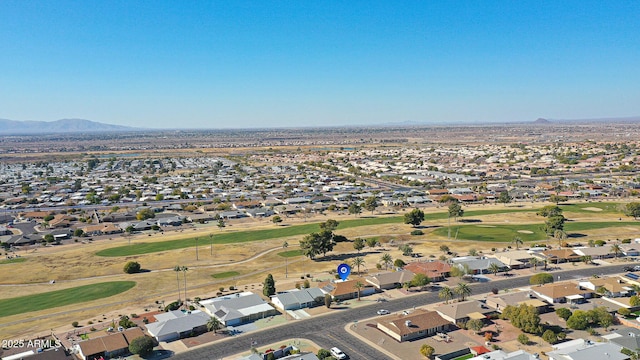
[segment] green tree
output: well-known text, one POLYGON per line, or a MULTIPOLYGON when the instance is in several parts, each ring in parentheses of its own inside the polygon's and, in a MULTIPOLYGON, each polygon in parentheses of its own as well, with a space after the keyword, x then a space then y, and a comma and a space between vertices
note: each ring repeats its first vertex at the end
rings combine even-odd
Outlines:
POLYGON ((454 290, 455 294, 459 297, 461 301, 465 301, 466 297, 470 296, 472 292, 472 291, 469 285, 465 283, 458 283, 454 290))
POLYGON ((476 333, 480 332, 483 327, 484 327, 484 323, 482 320, 478 319, 472 319, 467 322, 467 328, 475 332, 476 333))
POLYGON ((211 316, 206 324, 208 331, 214 331, 214 333, 217 333, 217 330, 221 329, 222 325, 222 324, 218 318, 211 316))
POLYGON ((590 318, 587 312, 582 310, 576 310, 567 320, 566 325, 570 328, 576 330, 584 330, 589 326, 590 322, 590 318))
POLYGON ((551 195, 550 196, 550 201, 555 203, 558 204, 561 202, 565 202, 569 199, 565 196, 561 196, 553 194, 551 195))
POLYGON ((365 247, 365 243, 364 239, 360 238, 355 238, 353 244, 353 248, 358 251, 358 253, 365 247))
POLYGON ((404 223, 412 225, 412 227, 415 227, 419 225, 424 221, 424 216, 425 218, 424 212, 421 210, 416 208, 409 212, 404 214, 404 223))
POLYGON ((356 217, 362 212, 362 208, 356 203, 352 203, 348 208, 349 215, 350 214, 355 215, 356 217))
POLYGON ((446 286, 442 287, 438 293, 438 296, 439 298, 444 300, 446 305, 448 302, 448 301, 452 299, 454 295, 454 293, 452 289, 449 287, 446 286))
POLYGON ((571 317, 572 313, 571 310, 570 310, 566 308, 559 308, 555 310, 555 312, 558 316, 566 321, 567 320, 571 317))
POLYGON ((141 221, 144 220, 148 219, 153 218, 155 217, 155 213, 152 209, 148 208, 147 208, 139 210, 136 214, 136 219, 141 221))
POLYGON ((510 321, 512 325, 527 333, 536 334, 542 333, 542 327, 540 324, 540 318, 536 309, 532 306, 524 305, 525 304, 517 306, 509 305, 503 309, 501 317, 510 321))
POLYGON ((522 333, 520 334, 519 334, 517 338, 518 342, 524 345, 528 345, 530 341, 529 337, 526 334, 522 333))
POLYGON ((548 283, 553 283, 554 279, 552 274, 546 273, 540 273, 532 276, 531 276, 530 280, 530 284, 533 285, 540 285, 548 283))
POLYGON ((534 271, 537 270, 537 266, 542 262, 538 259, 539 258, 533 257, 531 258, 530 258, 529 262, 533 267, 534 265, 534 271))
POLYGON ((420 349, 420 354, 424 356, 426 358, 431 358, 435 352, 435 349, 431 346, 427 344, 423 344, 420 349))
POLYGON ((453 217, 457 223, 459 217, 463 217, 464 211, 461 206, 458 202, 454 202, 449 204, 448 208, 448 212, 449 218, 453 217))
POLYGON ((379 242, 377 238, 367 238, 366 241, 367 246, 371 248, 373 248, 379 245, 379 242))
POLYGON ((449 246, 445 245, 441 245, 439 249, 445 254, 447 254, 451 251, 450 250, 449 246))
POLYGON ((140 272, 141 269, 141 265, 137 262, 133 261, 128 261, 124 266, 124 272, 128 274, 131 274, 140 272))
POLYGON ((508 191, 504 190, 506 191, 501 192, 497 200, 498 203, 506 204, 510 203, 513 199, 510 195, 508 191))
POLYGON ((371 211, 372 215, 373 214, 375 210, 379 205, 378 201, 376 196, 371 196, 364 200, 364 207, 367 211, 371 211))
POLYGON ((45 235, 44 236, 44 241, 48 243, 54 242, 55 238, 53 234, 47 234, 45 235))
POLYGON ((155 345, 153 338, 146 336, 142 336, 134 339, 130 343, 128 348, 131 353, 139 356, 144 357, 152 352, 155 345))
POLYGON ((325 294, 324 299, 325 306, 328 308, 330 308, 332 303, 332 296, 329 294, 325 294))
POLYGON ((409 256, 413 253, 413 249, 410 245, 406 244, 403 244, 398 247, 401 252, 402 250, 402 254, 405 256, 409 256))
POLYGON ((538 216, 547 217, 551 217, 558 216, 562 214, 562 209, 555 205, 547 205, 542 208, 536 213, 538 216))
POLYGON ((264 281, 263 288, 263 295, 267 297, 268 297, 272 296, 276 294, 275 280, 274 280, 272 275, 268 274, 264 281))
POLYGON ((386 270, 388 270, 389 266, 393 263, 393 259, 392 256, 388 253, 384 253, 381 257, 381 261, 384 265, 386 270))
POLYGON ((556 233, 556 231, 560 231, 564 230, 564 224, 566 220, 563 215, 560 215, 556 216, 548 217, 543 228, 543 229, 548 236, 554 236, 556 233))
POLYGON ((322 348, 318 350, 317 355, 317 356, 319 360, 323 360, 327 358, 332 357, 330 352, 327 350, 322 348))
POLYGON ((544 340, 550 344, 555 344, 558 340, 557 335, 551 330, 546 330, 543 334, 542 336, 543 340, 544 340))
POLYGON ((339 222, 335 220, 331 219, 319 224, 321 231, 326 231, 331 232, 335 231, 338 227, 339 226, 339 222))
POLYGON ((640 202, 633 202, 626 204, 623 209, 623 211, 624 215, 638 219, 640 216, 640 202))
POLYGON ((396 259, 394 262, 394 267, 399 268, 401 268, 405 266, 407 264, 401 259, 396 259))
POLYGON ((636 296, 638 295, 634 295, 630 297, 629 301, 631 306, 634 307, 640 306, 640 297, 636 296))
POLYGON ((423 291, 424 287, 431 283, 431 279, 427 276, 423 274, 419 273, 417 275, 416 273, 414 277, 411 281, 411 285, 415 287, 419 287, 423 291))
POLYGON ((276 224, 276 225, 281 223, 282 221, 283 223, 283 219, 280 216, 276 215, 277 216, 273 216, 271 220, 272 222, 272 223, 276 224))

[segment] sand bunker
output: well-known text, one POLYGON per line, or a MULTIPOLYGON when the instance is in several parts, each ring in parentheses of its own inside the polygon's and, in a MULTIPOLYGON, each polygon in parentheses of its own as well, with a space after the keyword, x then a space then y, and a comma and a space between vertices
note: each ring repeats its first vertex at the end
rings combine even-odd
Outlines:
POLYGON ((519 230, 516 232, 520 233, 525 234, 533 234, 533 232, 528 230, 519 230))
POLYGON ((598 212, 602 211, 602 209, 601 208, 593 207, 586 207, 582 209, 584 210, 598 212))

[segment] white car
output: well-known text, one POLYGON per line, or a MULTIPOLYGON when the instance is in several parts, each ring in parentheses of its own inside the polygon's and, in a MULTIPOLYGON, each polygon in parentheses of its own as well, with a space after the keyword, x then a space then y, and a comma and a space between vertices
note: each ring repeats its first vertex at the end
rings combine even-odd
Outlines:
POLYGON ((379 310, 377 312, 378 315, 387 315, 391 313, 387 310, 383 309, 379 310))
POLYGON ((347 359, 347 355, 339 349, 336 347, 334 347, 330 349, 330 352, 332 356, 339 360, 347 359))

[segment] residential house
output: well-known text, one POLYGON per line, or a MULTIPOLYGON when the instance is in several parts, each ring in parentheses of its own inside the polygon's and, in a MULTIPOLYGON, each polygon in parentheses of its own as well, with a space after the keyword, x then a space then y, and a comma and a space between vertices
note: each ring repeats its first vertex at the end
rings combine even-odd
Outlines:
POLYGON ((532 256, 527 250, 512 250, 510 251, 500 252, 487 256, 498 259, 502 263, 512 269, 520 269, 526 267, 530 260, 532 256))
POLYGON ((546 250, 538 252, 533 253, 533 255, 543 261, 547 261, 547 263, 551 264, 555 264, 567 262, 574 262, 581 261, 581 256, 577 254, 571 249, 555 249, 551 250, 546 250))
POLYGON ((415 275, 414 273, 410 271, 405 269, 400 271, 379 273, 371 276, 367 276, 365 280, 379 290, 391 289, 401 287, 405 283, 411 281, 415 275))
POLYGON ((543 300, 551 304, 568 302, 571 303, 580 303, 587 299, 592 297, 594 291, 587 289, 582 289, 576 282, 566 282, 557 284, 551 283, 532 288, 532 291, 543 300))
POLYGON ((538 310, 538 313, 544 313, 550 310, 549 304, 540 300, 530 291, 521 291, 517 292, 512 292, 501 294, 489 295, 486 299, 486 305, 497 310, 501 314, 506 306, 518 306, 523 305, 532 306, 538 310))
POLYGON ((128 346, 133 339, 144 336, 144 334, 140 328, 134 327, 123 331, 79 342, 74 347, 80 357, 84 360, 90 360, 94 359, 115 357, 129 354, 128 346))
POLYGON ((428 277, 433 281, 444 281, 446 277, 448 277, 452 266, 445 262, 437 260, 438 261, 420 262, 413 262, 404 266, 404 270, 410 271, 416 274, 422 274, 428 277))
POLYGON ((322 302, 325 294, 318 288, 309 288, 305 289, 293 290, 286 292, 280 293, 271 297, 272 304, 277 308, 283 310, 296 310, 298 309, 312 307, 322 302))
POLYGON ((630 296, 633 292, 633 287, 630 285, 624 282, 619 278, 609 277, 603 278, 587 279, 579 282, 580 287, 591 290, 594 292, 604 295, 608 297, 623 297, 630 296))
POLYGON ((490 273, 490 269, 492 266, 492 264, 496 264, 503 271, 508 268, 507 265, 495 258, 489 257, 468 256, 464 257, 459 257, 451 259, 453 266, 456 266, 462 269, 467 268, 469 269, 470 274, 485 274, 490 273))
POLYGON ((200 301, 200 305, 204 305, 205 310, 211 315, 217 318, 227 326, 233 326, 242 324, 269 316, 275 315, 277 311, 258 295, 252 292, 243 292, 235 294, 200 301))
POLYGON ((374 286, 361 277, 353 280, 324 282, 319 284, 320 289, 326 294, 331 294, 333 301, 339 301, 351 299, 358 297, 358 291, 355 287, 356 283, 359 282, 364 286, 360 290, 360 296, 367 296, 373 294, 376 290, 374 286))
POLYGON ((84 234, 90 236, 107 235, 121 233, 124 231, 116 225, 112 223, 102 223, 104 224, 89 225, 81 228, 84 234))
POLYGON ((489 352, 483 353, 469 359, 470 360, 539 360, 540 358, 538 354, 531 354, 523 350, 519 350, 508 353, 502 350, 497 350, 489 352))
POLYGON ((377 328, 399 342, 408 341, 428 336, 431 336, 449 329, 450 323, 436 312, 418 309, 408 314, 395 314, 386 316, 378 319, 376 326, 377 328))
POLYGON ((184 337, 208 331, 206 325, 210 318, 209 314, 198 310, 185 313, 179 310, 175 310, 166 313, 154 315, 157 321, 146 325, 147 330, 151 336, 157 339, 157 341, 163 341, 165 342, 177 340, 184 337))
POLYGON ((594 342, 590 340, 580 339, 569 341, 557 344, 552 346, 552 351, 546 353, 549 359, 550 360, 591 360, 596 359, 619 360, 629 360, 630 356, 622 353, 619 351, 623 348, 614 343, 608 342, 594 342))
POLYGON ((590 256, 592 260, 599 259, 610 258, 614 256, 614 255, 611 251, 610 247, 606 246, 600 246, 598 247, 586 247, 574 248, 573 250, 577 255, 581 256, 590 256))
POLYGON ((454 324, 467 321, 471 319, 485 319, 487 315, 495 312, 496 311, 485 304, 477 300, 468 300, 466 301, 439 305, 435 309, 442 317, 454 324))

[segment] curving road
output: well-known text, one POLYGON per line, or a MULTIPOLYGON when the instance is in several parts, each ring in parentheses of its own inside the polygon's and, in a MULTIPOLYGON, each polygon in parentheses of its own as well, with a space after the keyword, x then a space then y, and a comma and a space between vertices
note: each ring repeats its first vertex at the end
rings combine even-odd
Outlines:
MULTIPOLYGON (((336 310, 329 314, 308 319, 295 321, 278 327, 254 331, 175 355, 174 359, 222 359, 249 350, 251 346, 251 342, 255 340, 258 347, 287 340, 293 338, 305 338, 313 341, 320 346, 327 349, 335 345, 349 355, 352 360, 365 359, 390 359, 386 355, 373 348, 346 332, 344 328, 346 324, 365 319, 375 316, 375 304, 342 311, 336 310)), ((389 301, 384 304, 384 308, 392 312, 397 312, 414 307, 422 306, 440 301, 437 292, 430 292, 389 301)), ((470 285, 474 294, 488 293, 493 288, 506 289, 529 286, 529 277, 515 277, 470 285)), ((627 264, 593 267, 584 269, 552 272, 555 276, 560 275, 563 280, 591 277, 597 268, 597 273, 605 274, 620 273, 627 264)))

